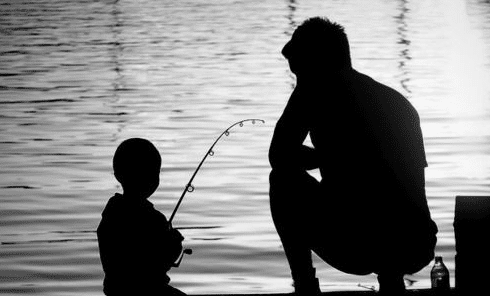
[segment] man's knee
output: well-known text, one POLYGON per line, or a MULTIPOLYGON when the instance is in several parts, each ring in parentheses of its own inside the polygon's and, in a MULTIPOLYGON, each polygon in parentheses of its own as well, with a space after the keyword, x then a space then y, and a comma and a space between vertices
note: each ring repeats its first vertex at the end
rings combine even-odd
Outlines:
POLYGON ((291 217, 291 215, 298 215, 298 218, 312 215, 320 197, 319 182, 305 171, 299 172, 273 170, 270 174, 270 204, 273 218, 278 219, 282 217, 291 217))
POLYGON ((279 170, 275 169, 270 172, 269 180, 271 188, 284 188, 286 192, 297 191, 309 191, 313 190, 318 191, 319 189, 319 182, 313 177, 305 171, 299 170, 279 170))
POLYGON ((279 186, 281 187, 285 185, 283 184, 287 184, 291 181, 295 179, 294 175, 298 175, 298 173, 294 173, 290 171, 283 170, 277 169, 273 169, 270 173, 269 178, 270 186, 272 187, 279 186))

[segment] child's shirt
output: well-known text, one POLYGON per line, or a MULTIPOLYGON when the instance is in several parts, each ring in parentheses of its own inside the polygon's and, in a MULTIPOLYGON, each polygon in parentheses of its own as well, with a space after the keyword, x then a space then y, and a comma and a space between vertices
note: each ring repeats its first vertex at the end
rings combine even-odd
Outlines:
POLYGON ((182 236, 176 231, 170 229, 169 224, 165 216, 154 208, 153 204, 147 200, 139 200, 116 193, 108 202, 102 214, 102 219, 97 230, 100 255, 105 276, 104 281, 104 291, 105 295, 133 292, 140 294, 144 291, 149 292, 157 292, 166 287, 170 280, 166 273, 171 267, 182 250, 182 236))

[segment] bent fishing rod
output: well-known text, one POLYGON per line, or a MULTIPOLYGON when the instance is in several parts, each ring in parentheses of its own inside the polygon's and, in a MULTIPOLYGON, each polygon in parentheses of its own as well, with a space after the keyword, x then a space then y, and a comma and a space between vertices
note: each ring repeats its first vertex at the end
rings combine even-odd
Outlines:
POLYGON ((245 122, 252 122, 253 125, 257 122, 265 123, 265 121, 261 119, 246 119, 236 122, 230 126, 220 134, 208 150, 194 172, 189 181, 185 187, 183 192, 176 205, 169 219, 169 224, 171 225, 173 219, 183 199, 187 192, 193 192, 194 190, 192 183, 196 175, 207 158, 209 156, 215 155, 213 149, 219 140, 224 136, 230 136, 230 131, 233 127, 237 126, 243 127, 245 122))

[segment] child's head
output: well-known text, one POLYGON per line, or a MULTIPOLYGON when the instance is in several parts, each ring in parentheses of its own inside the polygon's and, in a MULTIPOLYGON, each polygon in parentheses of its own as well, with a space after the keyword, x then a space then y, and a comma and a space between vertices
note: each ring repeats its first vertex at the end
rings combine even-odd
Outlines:
POLYGON ((157 188, 159 184, 159 175, 161 167, 161 158, 159 153, 155 146, 148 140, 140 138, 131 138, 122 142, 117 148, 113 158, 113 167, 115 176, 122 186, 125 194, 140 198, 148 198, 157 188))

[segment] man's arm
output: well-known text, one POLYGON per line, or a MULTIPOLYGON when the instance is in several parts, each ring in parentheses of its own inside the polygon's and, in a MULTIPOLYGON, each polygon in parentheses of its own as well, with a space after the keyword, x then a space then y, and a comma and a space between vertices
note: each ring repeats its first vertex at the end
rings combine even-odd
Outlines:
POLYGON ((318 163, 315 149, 303 144, 309 132, 308 120, 306 112, 307 109, 295 90, 292 95, 284 111, 276 125, 272 139, 269 152, 269 161, 273 169, 302 170, 308 170, 318 168, 318 163))

